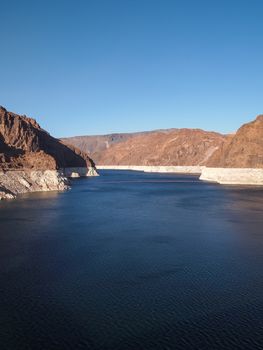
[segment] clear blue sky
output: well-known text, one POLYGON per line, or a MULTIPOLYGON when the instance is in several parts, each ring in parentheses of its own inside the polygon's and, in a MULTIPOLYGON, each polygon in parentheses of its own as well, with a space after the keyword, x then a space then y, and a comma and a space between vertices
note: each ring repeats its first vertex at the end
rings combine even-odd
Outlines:
POLYGON ((0 42, 1 46, 0 65, 0 104, 12 111, 34 117, 50 132, 56 136, 62 136, 135 131, 175 127, 196 127, 224 132, 230 132, 263 111, 263 0, 257 0, 58 0, 0 0, 0 42))

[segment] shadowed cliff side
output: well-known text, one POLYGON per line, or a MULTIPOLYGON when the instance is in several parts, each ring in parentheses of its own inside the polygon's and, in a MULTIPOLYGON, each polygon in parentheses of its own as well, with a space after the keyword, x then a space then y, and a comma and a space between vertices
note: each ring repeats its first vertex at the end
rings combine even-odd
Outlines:
POLYGON ((61 141, 53 137, 40 127, 38 123, 34 119, 8 112, 5 108, 0 107, 0 168, 5 169, 21 169, 48 170, 72 167, 95 167, 93 160, 84 152, 73 146, 66 145, 61 141))
POLYGON ((4 108, 0 106, 0 199, 8 199, 15 198, 18 194, 30 192, 43 191, 58 191, 68 189, 68 182, 67 177, 89 176, 93 176, 97 175, 94 162, 87 154, 72 146, 68 146, 58 139, 54 138, 41 128, 35 120, 27 117, 18 115, 8 111, 4 108))

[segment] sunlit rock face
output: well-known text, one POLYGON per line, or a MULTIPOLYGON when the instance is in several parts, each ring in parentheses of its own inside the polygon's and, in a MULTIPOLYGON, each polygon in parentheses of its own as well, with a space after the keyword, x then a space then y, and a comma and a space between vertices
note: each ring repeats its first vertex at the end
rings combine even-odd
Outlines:
POLYGON ((60 191, 65 190, 69 188, 67 179, 64 174, 59 171, 55 170, 35 170, 27 171, 18 170, 12 171, 10 170, 0 174, 0 199, 8 199, 15 198, 19 194, 30 192, 47 191, 60 191))
POLYGON ((229 137, 227 142, 221 145, 217 151, 212 155, 207 164, 207 166, 211 167, 232 168, 263 168, 263 116, 259 115, 255 120, 240 127, 236 133, 231 137, 229 137))
POLYGON ((207 163, 207 167, 203 169, 200 179, 203 180, 217 182, 221 184, 240 185, 263 185, 263 116, 259 115, 255 120, 240 127, 235 135, 229 136, 227 142, 222 145, 211 157, 207 163))
POLYGON ((82 151, 89 151, 89 153, 95 161, 97 165, 106 165, 115 166, 119 165, 142 166, 199 166, 206 165, 212 154, 226 142, 227 136, 218 133, 205 131, 198 129, 167 129, 148 132, 129 134, 117 134, 97 136, 85 136, 69 138, 63 140, 67 143, 80 147, 82 151))
POLYGON ((204 167, 202 171, 200 178, 201 180, 220 183, 220 184, 231 185, 250 185, 263 186, 263 169, 255 168, 214 168, 204 167))
POLYGON ((70 178, 74 178, 90 176, 98 176, 98 173, 95 167, 70 167, 68 168, 64 168, 63 171, 65 175, 66 176, 70 178))

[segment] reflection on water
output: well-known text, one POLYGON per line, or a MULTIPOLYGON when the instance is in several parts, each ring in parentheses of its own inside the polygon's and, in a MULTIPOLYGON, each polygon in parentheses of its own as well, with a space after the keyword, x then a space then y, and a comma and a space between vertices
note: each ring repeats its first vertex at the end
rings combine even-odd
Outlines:
POLYGON ((125 171, 104 171, 99 178, 76 179, 71 190, 63 193, 50 192, 22 196, 17 201, 0 202, 0 335, 1 349, 184 349, 262 349, 263 309, 263 191, 259 188, 243 188, 227 187, 200 182, 197 177, 166 174, 150 174, 125 171))

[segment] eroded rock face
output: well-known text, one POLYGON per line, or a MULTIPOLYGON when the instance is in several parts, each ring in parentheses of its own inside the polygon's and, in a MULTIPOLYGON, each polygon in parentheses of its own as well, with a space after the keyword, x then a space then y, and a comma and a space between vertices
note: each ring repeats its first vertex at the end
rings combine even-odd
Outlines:
POLYGON ((218 168, 204 167, 201 173, 200 180, 212 182, 216 182, 220 184, 231 185, 244 185, 263 186, 263 168, 259 169, 260 168, 218 168))
POLYGON ((81 151, 75 147, 66 145, 61 141, 54 138, 41 128, 35 120, 9 112, 4 108, 0 106, 0 199, 10 199, 21 193, 41 191, 58 191, 68 189, 68 181, 65 174, 73 168, 78 170, 81 177, 83 173, 88 176, 97 175, 95 165, 93 161, 86 153, 81 151))
POLYGON ((127 134, 126 138, 119 134, 101 136, 73 138, 65 140, 74 144, 78 144, 84 149, 90 146, 97 164, 101 165, 120 166, 124 165, 131 166, 202 166, 224 168, 263 168, 263 115, 259 115, 255 120, 242 126, 234 135, 222 135, 197 129, 171 129, 135 134, 127 134))
POLYGON ((47 191, 60 191, 68 189, 68 181, 62 172, 55 170, 32 170, 28 171, 16 170, 8 170, 10 171, 0 172, 0 199, 10 199, 14 198, 19 194, 30 192, 47 191))
POLYGON ((75 147, 66 145, 61 141, 53 137, 40 127, 38 123, 33 119, 22 116, 9 112, 4 108, 0 106, 0 168, 5 169, 20 169, 49 170, 60 169, 68 167, 94 167, 95 165, 92 159, 86 153, 81 151, 75 147))
POLYGON ((233 168, 263 168, 263 115, 259 115, 255 120, 240 127, 234 136, 229 136, 227 142, 220 147, 213 155, 210 159, 207 165, 210 167, 233 168))
POLYGON ((91 155, 93 159, 99 159, 100 155, 108 148, 115 144, 123 142, 130 138, 138 135, 143 133, 113 133, 115 134, 102 135, 80 136, 65 138, 60 139, 67 144, 75 145, 74 146, 91 155))
MULTIPOLYGON (((97 145, 93 155, 98 165, 118 165, 153 166, 186 166, 205 165, 214 152, 225 143, 226 136, 213 132, 208 132, 197 129, 170 129, 136 134, 122 140, 120 139, 112 143, 106 148, 99 148, 97 145)), ((74 139, 71 139, 67 142, 74 142, 74 139)), ((105 142, 103 136, 102 142, 105 142)))

